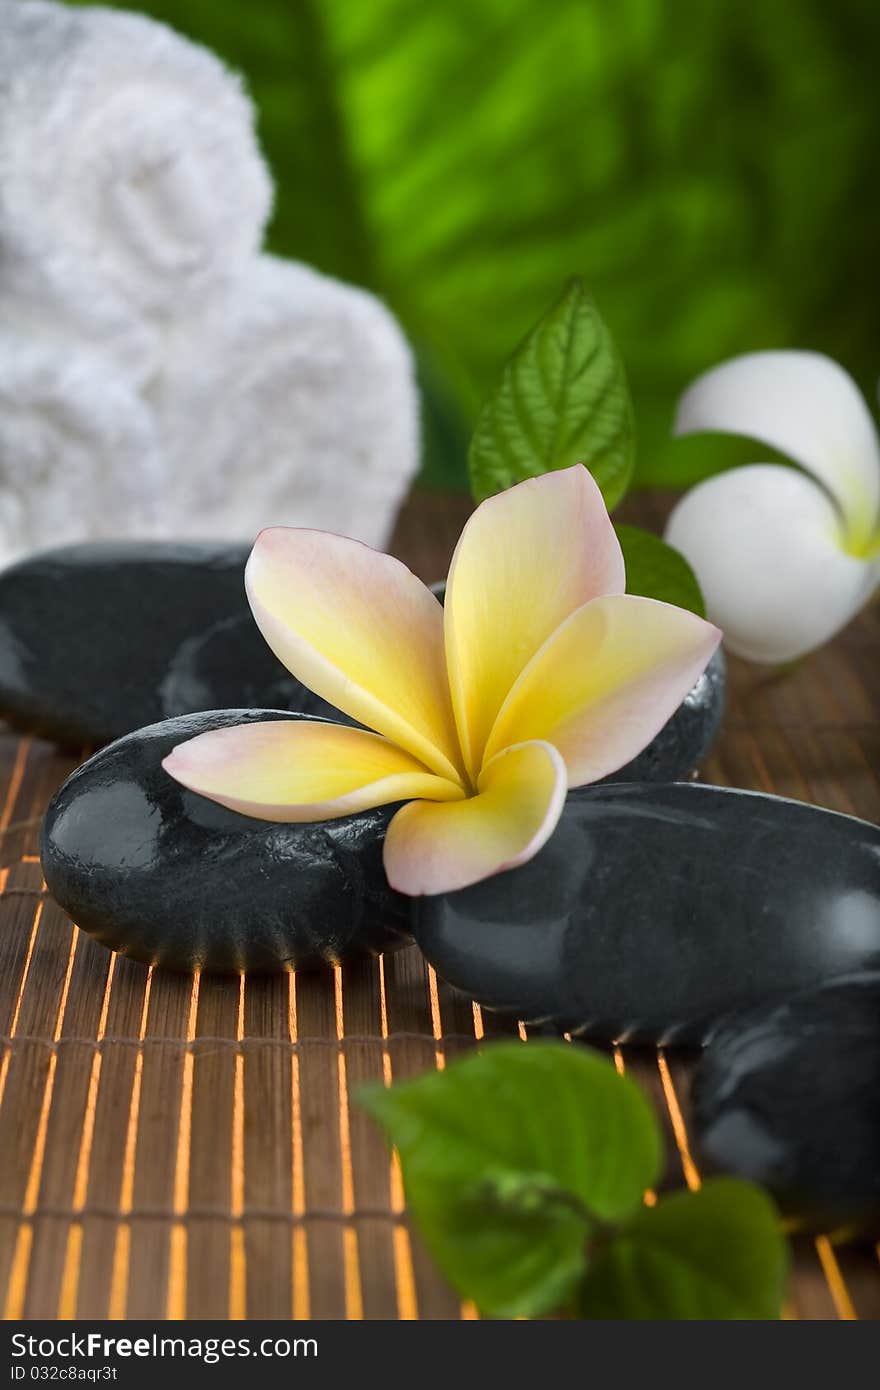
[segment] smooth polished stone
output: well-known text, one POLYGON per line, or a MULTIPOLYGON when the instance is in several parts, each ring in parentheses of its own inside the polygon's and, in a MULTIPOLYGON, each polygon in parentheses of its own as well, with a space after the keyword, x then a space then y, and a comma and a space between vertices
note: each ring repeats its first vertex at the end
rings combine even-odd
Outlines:
POLYGON ((161 759, 177 744, 202 732, 241 723, 304 717, 278 711, 231 710, 179 717, 129 734, 98 753, 74 772, 52 800, 44 821, 41 846, 43 872, 50 892, 78 925, 108 947, 145 962, 183 969, 267 971, 340 963, 361 955, 392 949, 408 940, 409 901, 389 889, 382 862, 384 833, 394 808, 381 808, 318 824, 278 824, 239 815, 184 788, 161 768, 161 759))
MULTIPOLYGON (((602 784, 635 781, 669 782, 686 779, 697 771, 715 741, 724 714, 726 686, 726 664, 723 652, 719 647, 705 670, 674 714, 646 748, 630 762, 602 780, 602 784)), ((441 602, 445 599, 445 581, 430 586, 441 602)))
POLYGON ((876 963, 880 954, 880 829, 865 822, 781 798, 694 783, 662 784, 604 785, 571 793, 556 832, 531 862, 459 892, 417 900, 412 931, 428 960, 446 980, 488 1008, 600 1039, 702 1042, 722 1015, 876 963))
POLYGON ((860 976, 851 976, 797 995, 777 1005, 747 1011, 729 1018, 715 1033, 695 1073, 692 1096, 699 1154, 706 1168, 731 1172, 758 1182, 773 1192, 783 1209, 811 1227, 828 1230, 839 1227, 880 1228, 880 969, 860 976))
POLYGON ((306 689, 277 661, 255 624, 245 597, 244 570, 250 547, 242 544, 136 542, 75 545, 33 556, 0 574, 0 715, 17 727, 76 747, 101 745, 127 732, 168 717, 201 710, 247 707, 288 709, 351 722, 306 689))

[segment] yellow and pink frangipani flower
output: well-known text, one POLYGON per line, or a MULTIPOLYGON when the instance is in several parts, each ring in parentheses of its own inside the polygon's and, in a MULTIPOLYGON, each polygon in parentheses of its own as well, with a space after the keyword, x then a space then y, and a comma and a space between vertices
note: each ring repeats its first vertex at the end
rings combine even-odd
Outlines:
POLYGON ((585 468, 578 465, 524 482, 482 503, 465 526, 451 564, 444 606, 401 562, 341 536, 309 530, 274 528, 261 532, 247 565, 246 589, 255 618, 272 651, 303 684, 368 728, 363 730, 319 721, 269 721, 205 733, 173 749, 162 766, 185 787, 246 815, 278 822, 320 822, 389 803, 406 802, 390 820, 383 850, 390 885, 411 896, 455 890, 525 862, 545 844, 559 820, 568 790, 598 780, 631 760, 660 731, 704 669, 720 639, 719 630, 690 612, 650 599, 625 595, 624 560, 599 489, 585 468))

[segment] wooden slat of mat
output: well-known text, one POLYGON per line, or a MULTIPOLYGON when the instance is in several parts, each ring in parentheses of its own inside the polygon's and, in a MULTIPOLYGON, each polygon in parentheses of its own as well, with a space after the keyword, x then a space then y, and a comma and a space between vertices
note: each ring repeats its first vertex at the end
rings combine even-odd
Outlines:
POLYGON ((880 1320, 880 1249, 866 1245, 839 1244, 834 1248, 845 1286, 850 1296, 857 1317, 861 1320, 880 1320))
MULTIPOLYGON (((87 1042, 74 1041, 58 1050, 37 1205, 46 1209, 69 1208, 74 1205, 81 1148, 88 1139, 88 1118, 94 1095, 98 1055, 87 1042)), ((74 939, 75 949, 60 1034, 61 1040, 87 1039, 103 1032, 109 1003, 110 968, 114 957, 79 932, 74 939)), ((66 1219, 46 1216, 36 1222, 24 1310, 29 1318, 53 1318, 59 1310, 71 1225, 66 1219)), ((75 1260, 75 1247, 69 1257, 75 1260)))
MULTIPOLYGON (((325 975, 195 982, 117 959, 77 934, 43 893, 36 857, 39 817, 48 798, 76 761, 43 742, 0 733, 0 979, 0 1053, 0 1299, 7 1312, 52 1317, 285 1316, 473 1317, 445 1285, 407 1221, 398 1166, 354 1100, 362 1082, 401 1079, 446 1062, 484 1037, 527 1037, 526 1029, 475 1008, 436 978, 414 949, 325 975)), ((704 780, 766 789, 880 820, 880 608, 876 605, 836 642, 782 677, 731 661, 728 715, 722 739, 702 770, 704 780)), ((875 1318, 880 1314, 880 1255, 875 1248, 797 1238, 788 1317, 875 1318)), ((623 1047, 615 1057, 644 1087, 656 1106, 667 1137, 667 1187, 701 1180, 690 1137, 688 1058, 623 1047)), ((398 529, 396 551, 427 579, 441 577, 468 503, 435 498, 417 503, 398 529)), ((639 521, 662 525, 664 502, 647 498, 639 521)))
POLYGON ((4 733, 0 738, 0 776, 2 776, 3 799, 0 814, 0 865, 5 866, 19 862, 21 858, 20 843, 16 843, 17 828, 13 824, 13 818, 31 747, 31 740, 12 733, 4 733))
POLYGON ((402 1223, 392 1221, 392 1164, 382 1137, 356 1101, 360 1086, 387 1083, 389 1071, 382 1031, 382 983, 378 958, 345 967, 340 973, 344 1035, 351 1039, 344 1046, 345 1081, 349 1097, 349 1149, 352 1174, 352 1200, 355 1210, 387 1212, 386 1218, 367 1217, 357 1222, 360 1283, 364 1318, 384 1318, 392 1307, 403 1320, 417 1316, 414 1278, 408 1232, 402 1223))
MULTIPOLYGON (((243 1191, 234 1193, 236 1203, 240 1194, 244 1210, 291 1212, 294 1192, 292 1135, 293 1113, 292 1071, 294 1058, 288 1047, 252 1049, 238 1059, 243 1105, 243 1191)), ((292 1296, 294 1246, 304 1233, 276 1220, 255 1217, 243 1223, 243 1245, 234 1252, 233 1269, 237 1302, 229 1311, 238 1316, 241 1310, 240 1282, 244 1280, 246 1316, 258 1318, 286 1319, 299 1313, 292 1296)), ((283 1044, 290 1041, 289 1003, 292 977, 250 978, 246 983, 244 999, 244 1037, 274 1039, 283 1044)))
MULTIPOLYGON (((246 1287, 241 1228, 231 1228, 224 1217, 236 1207, 239 1215, 243 1206, 243 1060, 231 1048, 207 1044, 194 1050, 192 1061, 192 1086, 187 1189, 181 1192, 183 1206, 218 1211, 218 1222, 200 1220, 187 1223, 176 1239, 185 1250, 185 1289, 174 1306, 169 1305, 169 1316, 208 1318, 244 1315, 246 1287)), ((201 978, 195 1029, 196 1039, 237 1039, 243 1035, 244 1009, 244 982, 241 976, 208 976, 201 978)))
POLYGON ((57 1076, 57 1052, 44 1044, 44 1040, 56 1041, 61 1033, 79 935, 64 914, 50 899, 38 902, 29 943, 29 967, 22 982, 9 1032, 18 1035, 19 1046, 10 1047, 4 1067, 0 1122, 7 1140, 0 1150, 0 1202, 16 1204, 21 1213, 15 1237, 8 1274, 6 1316, 19 1317, 24 1314, 34 1236, 34 1213, 37 1207, 44 1168, 49 1121, 57 1076))
MULTIPOLYGON (((42 877, 37 865, 23 864, 0 870, 0 999, 0 1027, 4 1036, 17 1033, 23 987, 32 962, 34 943, 45 903, 42 891, 42 877)), ((0 1076, 9 1064, 0 1060, 0 1076)))
MULTIPOLYGON (((81 1158, 85 1167, 84 1190, 74 1204, 78 1209, 102 1207, 127 1213, 132 1205, 143 1076, 143 1055, 138 1043, 146 1031, 152 973, 138 963, 114 955, 114 965, 105 1029, 110 1038, 132 1040, 101 1048, 95 1055, 99 1066, 96 1081, 94 1129, 81 1158)), ((82 1242, 77 1252, 75 1236, 66 1271, 67 1308, 58 1309, 83 1319, 99 1319, 122 1313, 126 1299, 131 1236, 129 1224, 105 1217, 87 1216, 82 1221, 82 1242)))
POLYGON ((42 740, 25 738, 18 740, 16 755, 11 765, 4 807, 0 815, 0 865, 9 865, 38 854, 40 824, 45 807, 57 787, 82 759, 63 754, 42 740))
MULTIPOLYGON (((31 969, 36 939, 45 904, 39 895, 41 876, 33 865, 1 870, 7 895, 0 899, 0 927, 3 939, 0 975, 0 1015, 4 1036, 11 1038, 18 1036, 23 997, 31 969)), ((22 1174, 31 1154, 24 1156, 15 1148, 15 1120, 8 1107, 4 1109, 12 1057, 11 1044, 4 1047, 0 1059, 0 1131, 3 1135, 3 1143, 0 1147, 0 1201, 17 1214, 23 1206, 22 1174)), ((13 1298, 22 1298, 18 1289, 13 1297, 10 1287, 13 1257, 17 1245, 20 1226, 18 1215, 3 1215, 0 1222, 0 1304, 8 1314, 17 1312, 13 1298)))
POLYGON ((128 1142, 134 1142, 134 1167, 130 1200, 120 1204, 131 1213, 117 1230, 109 1309, 111 1317, 153 1318, 165 1315, 179 1317, 185 1314, 188 1267, 185 1217, 189 1193, 194 1055, 175 1044, 195 1037, 201 981, 156 970, 151 974, 144 1042, 162 1040, 173 1045, 143 1048, 135 1075, 125 1126, 128 1142), (174 1216, 160 1221, 137 1216, 140 1209, 174 1212, 174 1216))
POLYGON ((337 1037, 337 986, 335 972, 296 974, 296 1026, 301 1048, 298 1054, 298 1105, 301 1125, 309 1311, 313 1318, 361 1317, 362 1309, 357 1232, 350 1220, 308 1217, 313 1210, 344 1216, 349 1195, 343 1185, 350 1177, 350 1169, 343 1177, 343 1110, 347 1116, 347 1095, 340 1085, 337 1049, 321 1044, 337 1037))
MULTIPOLYGON (((291 1122, 290 1151, 291 1173, 291 1210, 298 1224, 293 1228, 291 1249, 292 1281, 290 1305, 293 1319, 305 1319, 311 1317, 311 1302, 309 1282, 309 1257, 307 1232, 303 1223, 306 1206, 305 1174, 302 1108, 301 1068, 299 1054, 296 1050, 291 1057, 291 1122)), ((291 1045, 298 1047, 298 1034, 296 975, 292 973, 288 978, 288 1032, 291 1045)))

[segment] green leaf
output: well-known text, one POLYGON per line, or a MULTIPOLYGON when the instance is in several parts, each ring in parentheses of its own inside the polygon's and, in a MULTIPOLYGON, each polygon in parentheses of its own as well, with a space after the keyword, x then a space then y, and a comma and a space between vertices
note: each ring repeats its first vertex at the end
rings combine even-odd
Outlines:
POLYGON ((487 1313, 507 1317, 539 1314, 559 1306, 570 1294, 585 1269, 587 1241, 595 1230, 638 1209, 644 1189, 656 1179, 660 1161, 660 1142, 653 1113, 638 1088, 598 1054, 563 1042, 494 1044, 453 1063, 443 1073, 431 1072, 401 1086, 367 1088, 359 1097, 400 1153, 408 1201, 433 1256, 449 1280, 487 1313))
POLYGON ((469 467, 473 494, 478 502, 524 479, 581 462, 588 467, 601 489, 609 510, 622 498, 631 477, 634 459, 634 429, 632 407, 623 367, 607 329, 580 279, 572 280, 556 304, 529 333, 506 364, 499 383, 479 413, 469 454, 469 467))
POLYGON ((626 593, 654 598, 689 610, 705 618, 705 603, 697 578, 688 562, 680 552, 652 533, 631 525, 615 524, 615 529, 622 548, 626 569, 626 593))
POLYGON ((623 1232, 614 1237, 592 1265, 579 1290, 579 1308, 582 1318, 608 1320, 653 1320, 774 1319, 779 1317, 787 1272, 787 1250, 776 1209, 760 1189, 737 1179, 719 1179, 694 1192, 677 1193, 661 1200, 655 1208, 644 1208, 623 1232))

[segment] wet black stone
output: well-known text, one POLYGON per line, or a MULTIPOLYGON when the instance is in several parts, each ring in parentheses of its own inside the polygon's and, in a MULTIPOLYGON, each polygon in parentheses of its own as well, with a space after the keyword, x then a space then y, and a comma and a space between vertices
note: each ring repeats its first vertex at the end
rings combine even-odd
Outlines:
MULTIPOLYGON (((726 665, 723 652, 719 647, 708 666, 676 712, 650 744, 631 762, 601 781, 605 784, 634 781, 670 782, 685 779, 698 769, 716 738, 724 711, 726 684, 726 665)), ((430 586, 442 602, 445 596, 445 582, 430 586)))
POLYGON ((426 957, 446 980, 488 1008, 602 1039, 702 1042, 721 1015, 872 965, 880 970, 880 829, 867 823, 781 798, 699 784, 639 784, 595 787, 571 793, 555 835, 530 863, 456 893, 417 900, 412 930, 426 957))
POLYGON ((732 1172, 760 1183, 773 1192, 783 1209, 816 1230, 841 1227, 880 1228, 880 971, 844 978, 772 1006, 750 1010, 727 1019, 714 1035, 695 1073, 693 1091, 694 1114, 700 1158, 707 1170, 732 1172))
POLYGON ((72 546, 31 557, 0 574, 0 715, 17 727, 76 747, 101 745, 127 732, 168 717, 200 710, 247 707, 288 709, 348 721, 291 676, 269 650, 251 615, 244 592, 244 569, 250 548, 247 544, 123 542, 72 546))
POLYGON ((267 971, 338 963, 363 954, 393 949, 407 940, 409 902, 388 887, 382 863, 383 836, 394 808, 382 808, 319 824, 281 825, 242 816, 186 790, 161 769, 161 759, 178 743, 205 731, 246 722, 304 717, 283 712, 232 710, 179 717, 130 734, 98 753, 71 775, 50 804, 43 826, 41 848, 43 870, 49 890, 77 924, 107 946, 143 961, 183 969, 267 971))

